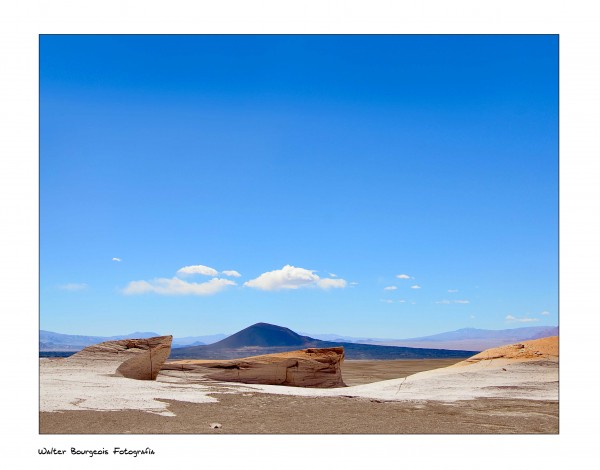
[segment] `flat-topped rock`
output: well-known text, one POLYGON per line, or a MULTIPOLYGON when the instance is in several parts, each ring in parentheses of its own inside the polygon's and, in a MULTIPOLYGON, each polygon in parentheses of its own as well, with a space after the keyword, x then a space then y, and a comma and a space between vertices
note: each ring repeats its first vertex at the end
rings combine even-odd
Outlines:
POLYGON ((109 341, 89 346, 75 354, 65 359, 65 365, 72 366, 79 365, 83 367, 93 367, 98 370, 111 371, 118 375, 128 378, 140 380, 155 380, 160 370, 170 353, 172 340, 172 336, 163 336, 139 339, 128 339, 113 341, 109 341))
POLYGON ((332 388, 345 386, 341 373, 341 366, 344 356, 344 347, 334 347, 332 348, 311 348, 288 352, 227 360, 181 360, 169 362, 163 365, 162 370, 184 371, 203 375, 206 378, 218 381, 291 386, 300 387, 332 388))

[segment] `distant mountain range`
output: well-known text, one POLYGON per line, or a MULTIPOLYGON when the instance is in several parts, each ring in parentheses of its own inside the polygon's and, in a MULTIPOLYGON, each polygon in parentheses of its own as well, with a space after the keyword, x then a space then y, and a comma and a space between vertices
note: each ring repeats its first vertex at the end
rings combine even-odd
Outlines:
POLYGON ((441 348, 455 350, 461 350, 465 349, 481 351, 487 349, 526 340, 530 340, 552 336, 558 336, 559 330, 557 326, 534 326, 500 330, 490 330, 471 328, 465 328, 453 331, 428 336, 395 340, 372 339, 363 341, 367 344, 429 348, 441 348))
MULTIPOLYGON (((197 357, 192 355, 202 354, 208 358, 222 358, 226 355, 238 357, 312 347, 329 347, 337 345, 344 345, 348 358, 367 358, 375 356, 396 357, 405 357, 410 351, 401 352, 394 348, 449 350, 462 354, 527 340, 558 335, 558 326, 538 326, 499 330, 491 330, 468 328, 421 337, 401 339, 388 339, 344 336, 336 334, 299 334, 287 328, 265 323, 258 323, 230 336, 220 334, 174 338, 172 357, 197 357), (392 349, 373 349, 373 347, 392 347, 392 349), (196 351, 192 348, 206 346, 196 351)), ((40 351, 46 352, 59 351, 78 351, 89 345, 111 340, 160 336, 154 332, 137 332, 112 337, 69 335, 40 330, 40 351)), ((421 351, 419 354, 432 354, 421 351)))
POLYGON ((532 327, 524 327, 512 329, 496 330, 488 330, 472 328, 465 328, 453 331, 427 336, 408 339, 404 341, 421 341, 425 340, 432 341, 444 341, 453 340, 503 338, 511 340, 537 339, 543 337, 550 336, 554 336, 558 334, 558 327, 541 326, 534 326, 532 327))
MULTIPOLYGON (((134 332, 130 334, 106 337, 100 336, 71 335, 42 330, 40 330, 39 346, 41 351, 47 352, 52 351, 78 351, 90 345, 108 341, 118 340, 132 338, 147 338, 161 335, 155 332, 134 332)), ((192 346, 210 344, 226 337, 225 333, 216 335, 194 336, 178 338, 174 338, 173 343, 173 347, 192 346)))
POLYGON ((160 335, 154 332, 134 332, 129 334, 109 337, 74 335, 70 335, 41 330, 40 329, 39 342, 40 351, 78 351, 90 345, 102 342, 109 341, 133 338, 146 338, 160 335))
POLYGON ((211 344, 221 340, 229 336, 225 334, 214 334, 212 335, 197 336, 181 337, 174 337, 173 342, 173 347, 211 344))
POLYGON ((443 342, 465 340, 476 340, 497 339, 509 341, 518 341, 558 335, 558 327, 554 326, 534 326, 510 329, 496 330, 492 330, 472 328, 465 328, 452 331, 427 336, 401 339, 395 338, 386 338, 360 337, 346 336, 333 333, 300 333, 300 334, 327 341, 340 341, 371 344, 390 344, 397 343, 429 341, 434 342, 443 342))
POLYGON ((289 351, 308 348, 325 348, 339 346, 344 346, 346 359, 410 359, 466 357, 473 355, 478 351, 434 349, 375 345, 355 343, 325 341, 298 334, 287 328, 265 323, 257 323, 211 345, 197 346, 172 349, 170 359, 194 358, 199 359, 227 359, 289 351))

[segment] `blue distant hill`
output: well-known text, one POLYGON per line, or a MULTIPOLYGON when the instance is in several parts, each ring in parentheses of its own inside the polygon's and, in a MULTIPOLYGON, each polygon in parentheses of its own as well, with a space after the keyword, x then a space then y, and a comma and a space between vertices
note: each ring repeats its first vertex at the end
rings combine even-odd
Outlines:
POLYGON ((382 345, 433 348, 483 350, 504 345, 551 336, 559 336, 559 326, 535 326, 498 330, 492 330, 468 328, 421 337, 394 340, 384 339, 375 339, 363 341, 366 343, 382 345))
POLYGON ((78 351, 90 345, 108 341, 110 341, 133 338, 147 338, 161 335, 154 332, 135 332, 124 335, 113 336, 109 337, 95 336, 73 335, 63 334, 44 330, 40 330, 39 339, 39 343, 40 351, 78 351))
MULTIPOLYGON (((41 352, 76 352, 90 345, 99 343, 109 341, 133 338, 145 338, 162 335, 155 332, 135 332, 123 335, 109 336, 97 336, 75 335, 65 334, 43 330, 40 330, 39 348, 41 352)), ((188 346, 194 346, 208 344, 218 341, 226 337, 226 334, 213 334, 215 335, 194 336, 178 338, 174 338, 172 346, 174 348, 188 346)))
POLYGON ((531 327, 524 327, 511 329, 497 330, 491 330, 471 328, 465 328, 433 335, 406 339, 403 341, 442 341, 455 340, 478 339, 503 338, 509 341, 520 341, 558 335, 558 327, 554 326, 533 326, 531 327))

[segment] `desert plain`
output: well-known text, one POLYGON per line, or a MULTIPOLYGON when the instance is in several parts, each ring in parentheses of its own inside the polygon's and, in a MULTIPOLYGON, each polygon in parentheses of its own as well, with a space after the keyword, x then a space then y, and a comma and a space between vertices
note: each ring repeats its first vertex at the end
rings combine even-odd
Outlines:
POLYGON ((348 433, 389 434, 499 434, 558 433, 558 336, 490 349, 467 359, 450 359, 343 361, 340 369, 346 387, 314 388, 215 381, 183 370, 161 370, 155 380, 138 380, 116 375, 109 365, 84 367, 61 358, 40 358, 40 433, 45 434, 281 434, 344 434, 348 433))

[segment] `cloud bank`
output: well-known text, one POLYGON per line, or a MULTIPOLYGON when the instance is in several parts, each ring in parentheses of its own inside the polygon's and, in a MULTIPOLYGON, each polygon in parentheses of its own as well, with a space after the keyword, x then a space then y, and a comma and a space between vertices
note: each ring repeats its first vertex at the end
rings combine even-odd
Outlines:
MULTIPOLYGON (((179 269, 173 278, 157 278, 150 280, 142 280, 132 281, 122 290, 122 294, 133 295, 152 293, 163 295, 197 295, 204 296, 216 294, 229 286, 238 285, 232 280, 218 277, 219 273, 216 269, 202 265, 190 265, 179 269), (184 278, 194 275, 212 276, 211 280, 204 282, 190 282, 184 278)), ((263 273, 255 279, 245 282, 244 286, 261 290, 270 291, 305 288, 317 288, 325 290, 348 287, 347 281, 337 277, 321 278, 312 270, 286 265, 281 269, 263 273)), ((220 273, 226 276, 238 278, 242 276, 237 270, 225 270, 220 273)))
POLYGON ((154 293, 162 295, 195 295, 204 296, 216 294, 226 288, 227 286, 236 285, 236 282, 226 279, 214 278, 206 282, 198 283, 188 282, 176 277, 171 278, 158 278, 148 281, 143 280, 130 282, 123 290, 123 294, 132 295, 150 293, 154 293))
POLYGON ((306 269, 289 265, 285 265, 282 269, 266 272, 256 278, 244 283, 245 286, 261 290, 270 291, 290 289, 309 288, 318 288, 327 290, 333 288, 346 288, 347 282, 343 279, 321 278, 311 270, 306 269))

